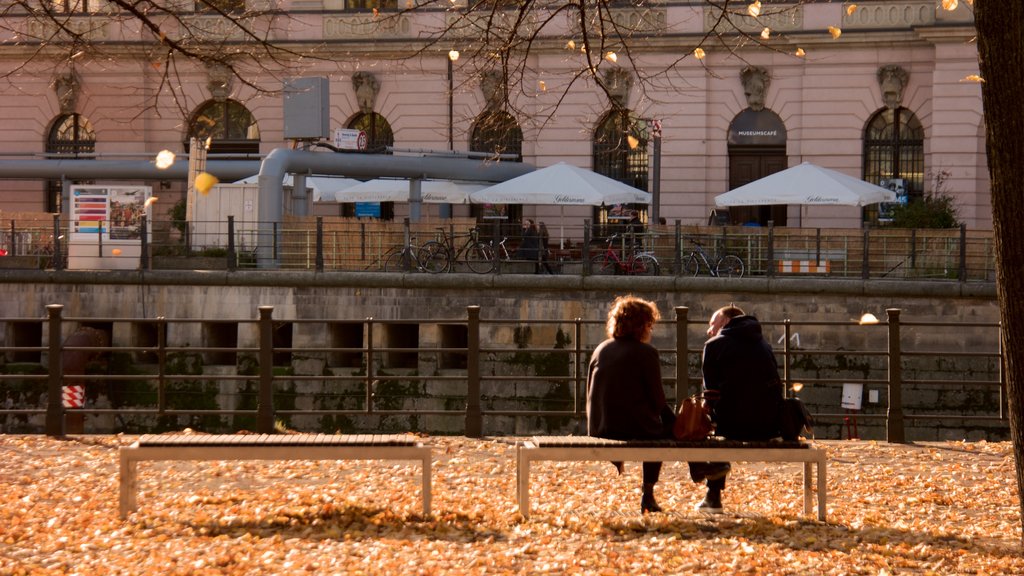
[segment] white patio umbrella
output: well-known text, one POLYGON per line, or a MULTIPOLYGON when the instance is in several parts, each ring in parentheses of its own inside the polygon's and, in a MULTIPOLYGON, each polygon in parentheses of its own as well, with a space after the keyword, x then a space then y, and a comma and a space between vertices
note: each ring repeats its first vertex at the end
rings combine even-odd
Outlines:
POLYGON ((861 206, 882 202, 895 202, 896 192, 839 172, 805 162, 799 165, 789 168, 749 183, 715 197, 716 206, 749 206, 786 204, 803 205, 838 205, 861 206))
MULTIPOLYGON (((338 192, 335 196, 335 200, 339 202, 408 202, 410 198, 410 179, 391 179, 381 178, 367 181, 338 192)), ((469 202, 470 194, 486 187, 484 184, 443 180, 421 180, 421 202, 433 203, 464 204, 469 202)))
MULTIPOLYGON (((336 193, 356 185, 361 184, 359 180, 348 178, 321 176, 306 176, 306 187, 313 190, 313 201, 320 202, 328 202, 335 201, 335 197, 336 193)), ((235 182, 245 184, 254 184, 258 183, 258 175, 254 175, 235 182)), ((293 175, 288 173, 284 176, 282 184, 290 187, 293 183, 293 175)))
POLYGON ((504 204, 571 205, 589 205, 594 206, 633 203, 650 204, 651 194, 589 170, 573 166, 562 162, 517 177, 473 193, 470 198, 471 203, 504 204))
MULTIPOLYGON (((556 205, 562 207, 569 205, 586 205, 593 206, 623 204, 649 204, 652 198, 651 194, 595 172, 561 162, 488 187, 472 194, 469 201, 479 204, 519 204, 556 205)), ((561 242, 564 247, 564 212, 560 216, 560 230, 561 242)))

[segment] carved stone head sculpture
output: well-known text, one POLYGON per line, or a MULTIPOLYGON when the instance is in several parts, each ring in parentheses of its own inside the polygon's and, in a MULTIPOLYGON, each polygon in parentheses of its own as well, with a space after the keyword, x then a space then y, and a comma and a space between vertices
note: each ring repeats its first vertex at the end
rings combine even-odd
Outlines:
POLYGON ((218 102, 224 102, 229 97, 232 88, 233 74, 232 70, 226 65, 218 63, 211 63, 207 65, 207 86, 212 98, 218 102))
POLYGON ((495 109, 503 107, 505 96, 505 85, 503 75, 500 70, 485 70, 481 75, 480 86, 484 96, 487 108, 495 109))
POLYGON ((766 94, 770 83, 770 75, 766 68, 758 66, 747 66, 739 72, 747 103, 750 109, 756 111, 764 110, 766 94))
POLYGON ((624 109, 628 108, 629 96, 632 84, 632 76, 627 70, 616 67, 606 70, 603 79, 603 84, 609 95, 617 107, 624 109))
POLYGON ((902 102, 903 92, 907 84, 909 76, 905 69, 897 65, 886 65, 878 68, 878 79, 881 90, 882 101, 887 108, 894 109, 900 106, 902 102))
POLYGON ((73 71, 58 75, 54 78, 53 85, 58 101, 61 113, 66 114, 74 113, 76 109, 80 86, 76 75, 73 71))
POLYGON ((365 71, 360 71, 352 74, 352 82, 356 97, 358 107, 361 112, 365 114, 373 113, 377 96, 381 85, 373 73, 365 71))

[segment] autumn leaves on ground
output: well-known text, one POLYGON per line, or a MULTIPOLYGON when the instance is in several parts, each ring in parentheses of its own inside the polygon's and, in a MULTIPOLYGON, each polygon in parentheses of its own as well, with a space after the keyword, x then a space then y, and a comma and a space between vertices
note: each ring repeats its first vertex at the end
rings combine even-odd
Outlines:
POLYGON ((164 462, 139 464, 139 510, 123 522, 118 517, 117 448, 134 437, 88 436, 59 441, 40 436, 0 436, 0 574, 810 574, 1024 574, 1018 502, 1010 443, 934 443, 899 445, 853 441, 818 442, 828 450, 828 523, 803 515, 801 469, 797 464, 736 464, 723 499, 727 514, 709 517, 692 511, 703 492, 688 480, 685 465, 667 463, 656 496, 667 513, 639 515, 639 463, 628 463, 622 477, 607 463, 535 463, 533 470, 530 520, 518 516, 514 494, 514 439, 428 438, 435 447, 432 518, 421 517, 419 465, 409 462, 164 462))

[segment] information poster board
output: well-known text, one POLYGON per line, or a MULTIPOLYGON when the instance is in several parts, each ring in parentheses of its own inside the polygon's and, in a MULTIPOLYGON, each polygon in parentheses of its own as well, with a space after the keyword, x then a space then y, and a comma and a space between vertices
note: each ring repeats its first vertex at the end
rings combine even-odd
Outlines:
POLYGON ((70 187, 69 218, 69 269, 134 269, 138 267, 141 253, 142 217, 149 209, 147 202, 151 195, 151 186, 120 186, 74 185, 70 187))

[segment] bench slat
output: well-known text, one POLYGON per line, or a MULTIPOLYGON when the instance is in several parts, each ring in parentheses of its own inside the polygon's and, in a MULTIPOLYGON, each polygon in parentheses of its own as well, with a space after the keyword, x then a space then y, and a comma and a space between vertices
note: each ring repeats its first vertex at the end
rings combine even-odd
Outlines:
POLYGON ((196 434, 150 434, 139 437, 138 445, 146 447, 161 446, 227 446, 231 447, 274 446, 415 446, 421 444, 415 436, 406 434, 384 435, 337 435, 315 434, 246 434, 224 435, 196 434))

